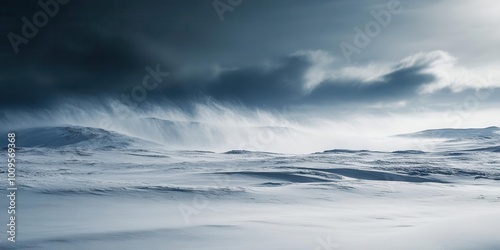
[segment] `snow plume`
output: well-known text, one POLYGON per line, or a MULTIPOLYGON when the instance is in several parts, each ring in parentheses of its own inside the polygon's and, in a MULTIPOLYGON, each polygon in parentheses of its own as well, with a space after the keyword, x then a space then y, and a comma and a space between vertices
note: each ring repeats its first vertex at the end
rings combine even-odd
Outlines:
MULTIPOLYGON (((387 150, 398 149, 397 143, 381 143, 381 139, 396 132, 412 132, 412 130, 380 131, 387 126, 374 116, 337 116, 333 117, 318 115, 306 110, 296 111, 281 111, 257 108, 249 108, 239 104, 218 102, 211 100, 207 100, 194 103, 188 107, 181 107, 164 103, 150 104, 132 108, 115 99, 109 99, 105 101, 85 100, 66 100, 51 107, 40 109, 24 109, 3 111, 0 115, 0 124, 3 131, 18 131, 30 130, 33 135, 33 128, 64 128, 85 127, 98 129, 156 143, 169 150, 204 150, 222 152, 234 149, 289 153, 308 153, 337 148, 387 150)), ((103 135, 102 138, 107 138, 111 135, 103 135)))

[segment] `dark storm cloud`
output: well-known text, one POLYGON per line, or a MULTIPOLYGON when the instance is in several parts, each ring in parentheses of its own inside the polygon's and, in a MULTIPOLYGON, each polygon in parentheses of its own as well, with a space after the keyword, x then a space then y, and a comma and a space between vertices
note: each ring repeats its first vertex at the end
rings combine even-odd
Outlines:
POLYGON ((2 72, 1 87, 10 91, 0 93, 1 102, 13 103, 17 101, 25 103, 30 100, 38 100, 49 99, 56 95, 73 94, 97 94, 112 93, 118 91, 123 91, 134 84, 133 80, 140 81, 141 71, 152 62, 138 52, 134 45, 124 40, 114 37, 104 37, 88 34, 72 34, 64 38, 65 42, 44 50, 33 52, 33 61, 23 61, 13 60, 20 66, 15 68, 9 68, 7 72, 2 72))
POLYGON ((396 100, 403 100, 415 97, 420 86, 430 83, 436 78, 430 74, 422 73, 422 66, 415 67, 399 69, 383 76, 381 80, 372 82, 367 84, 362 84, 354 82, 338 84, 339 83, 324 83, 313 91, 306 99, 310 102, 319 102, 323 103, 328 102, 332 103, 339 102, 347 103, 350 102, 368 102, 379 101, 388 102, 396 100))
MULTIPOLYGON (((206 37, 207 25, 220 22, 214 12, 211 4, 201 4, 197 1, 150 1, 146 4, 136 1, 80 1, 74 0, 64 5, 58 3, 58 11, 45 26, 37 27, 36 35, 26 43, 12 44, 7 35, 13 33, 23 37, 23 27, 27 23, 21 19, 25 16, 31 26, 34 14, 44 10, 34 1, 18 1, 5 3, 2 9, 2 19, 4 24, 1 29, 2 36, 1 51, 2 59, 0 71, 0 105, 37 105, 61 95, 80 95, 84 94, 95 95, 115 94, 126 91, 140 83, 146 73, 145 68, 161 64, 162 68, 174 69, 183 63, 182 51, 201 49, 203 42, 202 37, 206 37)), ((59 3, 52 0, 42 0, 46 2, 59 3)))
POLYGON ((276 105, 292 104, 298 102, 302 96, 303 86, 302 77, 310 66, 310 62, 299 57, 288 57, 280 67, 273 69, 258 68, 258 67, 227 71, 220 74, 215 81, 208 83, 207 89, 207 93, 217 99, 233 99, 242 101, 244 103, 255 105, 267 105, 271 106, 276 105))
POLYGON ((315 66, 315 62, 304 55, 292 55, 270 64, 275 66, 256 66, 236 69, 224 70, 211 80, 196 84, 181 81, 160 89, 162 95, 170 99, 185 100, 195 97, 206 96, 212 97, 217 100, 238 101, 246 105, 272 107, 283 107, 289 105, 351 103, 364 103, 378 101, 382 102, 412 98, 418 95, 418 90, 423 85, 435 81, 435 76, 422 72, 430 65, 422 64, 407 67, 397 68, 373 81, 369 82, 362 82, 358 80, 347 79, 343 80, 325 80, 310 91, 305 88, 304 76, 308 70, 315 66))
MULTIPOLYGON (((335 41, 323 37, 324 30, 331 31, 342 28, 338 25, 362 10, 363 3, 353 3, 346 1, 319 0, 314 2, 297 0, 279 1, 258 0, 244 1, 232 10, 224 13, 225 19, 221 22, 212 1, 186 0, 171 0, 167 1, 69 0, 67 4, 57 4, 57 0, 41 0, 45 3, 50 2, 58 5, 58 10, 43 27, 38 27, 37 34, 27 42, 13 46, 7 36, 11 32, 22 37, 23 17, 32 23, 34 15, 43 11, 37 0, 27 1, 8 1, 2 5, 1 47, 0 88, 11 90, 0 92, 0 105, 15 104, 31 105, 34 100, 51 100, 55 95, 77 94, 89 94, 94 95, 126 91, 142 80, 145 66, 158 64, 174 73, 180 68, 192 65, 207 65, 218 63, 225 65, 251 65, 264 58, 274 58, 309 46, 317 47, 321 44, 336 45, 335 41), (339 9, 351 9, 350 15, 339 9), (301 18, 303 16, 317 16, 313 19, 301 18)), ((271 79, 262 79, 265 85, 271 79)))
POLYGON ((148 66, 153 67, 157 66, 173 74, 154 91, 148 93, 148 101, 166 98, 181 103, 200 97, 208 96, 217 100, 237 101, 247 105, 277 107, 289 105, 386 101, 416 97, 419 86, 432 82, 437 77, 423 71, 429 64, 417 65, 395 69, 371 82, 362 82, 350 79, 325 80, 313 89, 304 90, 304 76, 316 63, 300 56, 282 56, 306 48, 322 49, 335 54, 341 41, 352 39, 352 28, 372 19, 368 11, 377 5, 384 6, 388 1, 339 1, 327 0, 309 1, 293 0, 285 1, 249 0, 244 2, 225 14, 224 22, 220 21, 211 1, 186 0, 112 1, 90 0, 86 1, 72 0, 68 4, 60 5, 57 14, 49 20, 27 44, 20 44, 16 54, 6 35, 11 32, 22 35, 23 17, 31 20, 34 14, 42 10, 36 1, 8 1, 2 6, 1 17, 3 24, 0 30, 4 38, 1 43, 0 91, 0 107, 15 105, 33 106, 43 104, 62 96, 86 96, 119 97, 123 94, 130 94, 134 87, 140 85, 148 66), (272 67, 262 66, 261 60, 281 58, 272 62, 272 67), (223 70, 215 72, 209 68, 214 65, 222 65, 223 70))

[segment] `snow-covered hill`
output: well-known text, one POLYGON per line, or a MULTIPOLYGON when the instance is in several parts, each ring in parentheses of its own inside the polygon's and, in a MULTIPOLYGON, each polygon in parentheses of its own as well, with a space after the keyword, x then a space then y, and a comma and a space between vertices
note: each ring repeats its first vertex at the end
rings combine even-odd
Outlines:
POLYGON ((432 148, 441 151, 458 151, 462 150, 483 151, 498 152, 498 147, 500 147, 500 128, 493 126, 492 127, 482 128, 458 129, 438 129, 426 130, 414 133, 398 135, 398 137, 413 139, 420 139, 424 143, 432 144, 432 148))
POLYGON ((68 126, 46 127, 36 127, 15 131, 17 135, 17 146, 23 148, 69 148, 100 149, 120 149, 130 147, 136 147, 153 146, 158 145, 145 140, 114 132, 105 130, 104 129, 78 126, 68 126))
MULTIPOLYGON (((235 149, 225 152, 171 150, 143 139, 102 129, 77 126, 27 128, 17 131, 18 145, 22 145, 16 154, 19 189, 19 242, 13 247, 0 241, 0 249, 269 249, 498 249, 500 245, 497 235, 500 217, 500 156, 497 146, 487 146, 483 137, 489 136, 488 142, 495 142, 495 129, 463 130, 468 141, 476 147, 470 150, 450 141, 458 138, 449 132, 442 144, 455 146, 447 150, 435 152, 402 149, 392 152, 336 149, 310 154, 286 154, 235 149)), ((7 207, 6 199, 0 199, 0 206, 7 207)), ((1 216, 0 223, 6 224, 6 216, 1 216)))
POLYGON ((414 133, 408 134, 399 135, 399 136, 408 137, 435 138, 443 138, 452 140, 463 139, 496 139, 500 140, 500 128, 495 126, 490 126, 492 127, 482 128, 456 129, 436 129, 426 130, 414 133))

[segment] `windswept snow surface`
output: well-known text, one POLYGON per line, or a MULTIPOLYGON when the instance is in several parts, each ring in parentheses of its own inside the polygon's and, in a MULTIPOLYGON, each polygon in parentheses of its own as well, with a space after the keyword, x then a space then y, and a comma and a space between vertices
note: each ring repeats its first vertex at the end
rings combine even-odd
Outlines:
MULTIPOLYGON (((333 249, 500 249, 500 157, 496 132, 485 138, 484 133, 474 132, 464 136, 464 131, 445 132, 442 150, 432 152, 402 149, 393 152, 335 149, 309 154, 283 154, 267 152, 256 152, 237 149, 226 152, 192 151, 171 151, 149 141, 101 129, 73 126, 30 128, 18 131, 17 169, 18 173, 18 232, 17 243, 9 244, 2 238, 0 249, 288 249, 328 250, 333 249)), ((0 199, 1 207, 7 207, 6 199, 0 199)), ((1 216, 1 223, 6 224, 6 216, 1 216)))

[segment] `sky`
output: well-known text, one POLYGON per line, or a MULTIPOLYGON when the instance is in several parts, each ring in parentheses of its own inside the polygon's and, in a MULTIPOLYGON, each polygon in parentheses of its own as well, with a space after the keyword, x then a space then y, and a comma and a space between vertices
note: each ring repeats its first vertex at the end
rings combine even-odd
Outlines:
POLYGON ((9 1, 2 6, 1 46, 0 89, 0 108, 4 113, 15 110, 37 110, 63 106, 75 100, 91 100, 96 103, 115 99, 131 107, 146 108, 150 105, 173 105, 183 108, 208 100, 307 119, 309 116, 360 121, 362 117, 373 116, 385 122, 371 120, 367 123, 386 124, 379 127, 419 129, 446 127, 475 127, 500 125, 498 115, 500 98, 500 34, 497 29, 500 25, 500 2, 492 0, 419 0, 314 0, 222 0, 116 1, 43 0, 38 1, 9 1))

